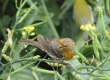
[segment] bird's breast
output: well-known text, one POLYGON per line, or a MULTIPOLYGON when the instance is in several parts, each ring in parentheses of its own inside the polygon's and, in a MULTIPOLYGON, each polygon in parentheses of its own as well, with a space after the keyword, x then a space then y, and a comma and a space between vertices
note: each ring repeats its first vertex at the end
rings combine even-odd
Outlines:
POLYGON ((66 60, 69 60, 73 58, 74 54, 73 50, 66 48, 64 48, 63 50, 62 48, 62 52, 66 60))

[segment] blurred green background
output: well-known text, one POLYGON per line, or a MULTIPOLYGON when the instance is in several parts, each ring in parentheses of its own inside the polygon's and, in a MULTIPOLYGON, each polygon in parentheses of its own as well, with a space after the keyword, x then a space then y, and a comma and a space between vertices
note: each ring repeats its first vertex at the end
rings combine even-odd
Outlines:
MULTIPOLYGON (((23 37, 36 40, 36 36, 39 34, 49 38, 62 38, 67 37, 73 39, 76 43, 76 45, 78 49, 84 56, 88 58, 92 58, 93 52, 94 54, 93 49, 92 42, 87 43, 90 45, 85 45, 86 42, 84 40, 82 36, 82 32, 83 33, 80 29, 79 25, 75 22, 74 16, 73 9, 74 0, 0 0, 0 47, 0 66, 1 68, 4 64, 8 64, 9 62, 5 59, 2 56, 2 51, 6 41, 8 40, 7 32, 8 27, 11 30, 12 34, 12 44, 14 44, 10 47, 6 48, 5 54, 9 56, 13 61, 15 61, 19 59, 23 59, 32 57, 36 55, 40 55, 43 60, 46 54, 46 53, 37 48, 36 49, 34 52, 35 47, 29 45, 26 47, 24 47, 24 45, 18 42, 22 37, 23 37), (28 32, 28 31, 23 30, 27 33, 26 34, 25 36, 22 35, 23 29, 24 27, 29 26, 33 26, 33 24, 35 29, 32 31, 34 34, 35 35, 30 35, 28 32)), ((27 61, 28 62, 23 61, 25 62, 21 62, 11 65, 11 64, 0 71, 0 80, 8 80, 7 78, 10 74, 11 75, 11 79, 9 80, 53 80, 55 76, 54 75, 56 74, 50 72, 50 74, 39 72, 36 73, 39 78, 40 79, 37 79, 34 75, 35 72, 30 67, 37 65, 39 62, 34 62, 34 63, 27 61), (28 63, 32 63, 31 65, 28 63), (25 64, 29 64, 29 66, 27 65, 25 64), (25 67, 26 65, 26 68, 22 68, 25 67)), ((94 15, 94 24, 97 26, 99 26, 95 33, 98 35, 100 34, 102 27, 103 26, 102 23, 101 18, 99 13, 98 15, 98 11, 97 9, 98 7, 102 7, 103 9, 103 21, 109 33, 110 27, 109 29, 110 17, 110 11, 109 7, 110 1, 108 0, 86 0, 89 5, 90 5, 94 15)), ((37 66, 43 69, 50 70, 54 71, 52 66, 51 66, 44 62, 40 62, 41 63, 37 66)), ((109 40, 104 38, 101 43, 101 39, 99 35, 99 39, 102 47, 103 49, 103 46, 107 47, 107 52, 109 52, 109 40)), ((76 80, 80 79, 77 77, 74 77, 69 73, 70 74, 66 75, 65 80, 76 80)), ((81 79, 80 77, 81 80, 88 80, 88 76, 84 76, 80 75, 85 79, 81 79)), ((63 72, 61 69, 61 67, 58 67, 58 71, 59 73, 63 72)), ((91 78, 89 74, 88 74, 91 79, 91 80, 98 79, 100 78, 91 78)), ((80 62, 74 61, 73 61, 75 65, 76 63, 80 64, 80 62)), ((46 59, 51 57, 47 56, 46 55, 46 59)), ((57 69, 57 67, 54 67, 54 69, 57 69)), ((60 79, 56 79, 57 80, 62 80, 60 79)), ((108 73, 106 72, 105 72, 106 74, 108 73)))

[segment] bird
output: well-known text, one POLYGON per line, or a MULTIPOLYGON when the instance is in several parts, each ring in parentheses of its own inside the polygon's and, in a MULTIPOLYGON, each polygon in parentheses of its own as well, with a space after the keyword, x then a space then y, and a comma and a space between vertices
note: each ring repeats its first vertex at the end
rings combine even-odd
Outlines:
POLYGON ((47 38, 39 34, 37 37, 37 41, 29 40, 31 39, 22 38, 18 41, 21 43, 24 43, 35 46, 39 48, 43 51, 47 53, 50 57, 56 60, 60 60, 58 59, 63 60, 68 60, 72 59, 75 53, 74 54, 73 48, 75 48, 75 43, 72 39, 68 38, 47 38))
POLYGON ((94 18, 93 13, 91 7, 87 4, 86 0, 75 0, 74 3, 73 9, 75 9, 73 11, 75 20, 78 25, 84 25, 89 23, 92 24, 94 23, 94 18))
MULTIPOLYGON (((74 3, 73 8, 74 18, 76 22, 78 25, 79 26, 81 27, 81 25, 91 24, 91 26, 94 22, 94 18, 93 13, 91 7, 87 4, 86 0, 75 0, 74 3)), ((84 39, 84 41, 88 41, 89 39, 88 34, 85 32, 84 31, 82 35, 84 39)))

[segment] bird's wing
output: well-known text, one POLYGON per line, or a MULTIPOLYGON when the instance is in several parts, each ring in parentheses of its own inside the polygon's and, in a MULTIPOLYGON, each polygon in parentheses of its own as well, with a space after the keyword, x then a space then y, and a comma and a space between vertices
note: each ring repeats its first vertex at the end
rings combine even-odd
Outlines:
POLYGON ((62 52, 62 48, 59 47, 61 47, 59 41, 61 40, 59 39, 55 39, 53 40, 49 43, 49 47, 53 53, 55 55, 59 58, 63 58, 64 57, 62 52))
POLYGON ((42 36, 43 35, 38 35, 37 38, 39 44, 42 50, 43 50, 51 57, 55 59, 59 59, 58 58, 57 54, 56 56, 53 49, 51 49, 49 44, 50 44, 53 39, 49 39, 42 36))

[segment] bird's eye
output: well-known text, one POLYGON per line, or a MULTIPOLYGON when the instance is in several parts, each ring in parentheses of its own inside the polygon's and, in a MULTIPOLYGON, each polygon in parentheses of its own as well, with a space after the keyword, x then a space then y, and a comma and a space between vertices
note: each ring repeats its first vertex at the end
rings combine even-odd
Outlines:
POLYGON ((63 46, 66 47, 68 46, 63 46))

